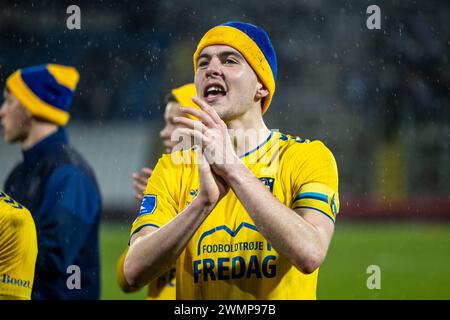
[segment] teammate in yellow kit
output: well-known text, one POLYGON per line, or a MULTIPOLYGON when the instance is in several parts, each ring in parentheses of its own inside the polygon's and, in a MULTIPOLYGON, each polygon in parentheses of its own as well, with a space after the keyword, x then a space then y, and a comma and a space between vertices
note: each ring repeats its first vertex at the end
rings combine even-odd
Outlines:
POLYGON ((11 299, 30 300, 33 285, 35 266, 37 255, 37 242, 35 225, 32 216, 28 210, 8 196, 4 192, 0 191, 0 300, 5 299, 11 299))
MULTIPOLYGON (((166 153, 170 153, 177 142, 170 139, 175 129, 179 127, 174 121, 175 117, 185 115, 178 109, 182 106, 194 105, 190 97, 197 95, 196 94, 194 83, 190 83, 172 90, 170 95, 166 99, 166 104, 164 116, 165 125, 160 133, 160 137, 163 143, 166 153)), ((147 300, 172 300, 176 298, 175 279, 175 265, 171 269, 159 277, 148 285, 147 300)), ((142 201, 148 178, 151 176, 152 170, 146 167, 141 170, 141 174, 133 173, 133 182, 135 191, 134 196, 138 201, 142 201)), ((129 285, 124 277, 123 270, 125 257, 128 251, 126 249, 119 258, 116 269, 117 282, 122 290, 127 293, 138 291, 142 287, 133 287, 129 285)))
POLYGON ((201 110, 186 107, 185 112, 196 117, 199 122, 181 116, 175 121, 188 127, 177 131, 196 139, 197 148, 162 156, 148 182, 140 212, 132 227, 129 251, 125 263, 125 275, 129 283, 139 285, 156 277, 177 261, 177 299, 315 299, 319 266, 324 261, 334 229, 334 223, 339 210, 337 166, 333 155, 322 142, 298 138, 267 128, 262 117, 269 106, 275 90, 276 56, 268 36, 262 29, 248 23, 230 22, 211 29, 202 38, 194 55, 195 83, 198 95, 193 100, 201 110))

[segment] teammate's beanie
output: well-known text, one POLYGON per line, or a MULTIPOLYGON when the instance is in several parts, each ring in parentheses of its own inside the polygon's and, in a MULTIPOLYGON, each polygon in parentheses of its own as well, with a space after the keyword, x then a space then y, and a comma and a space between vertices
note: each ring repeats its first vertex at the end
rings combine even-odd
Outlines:
MULTIPOLYGON (((174 89, 171 92, 172 94, 180 105, 180 106, 185 107, 190 107, 198 109, 200 108, 192 101, 192 97, 197 96, 196 89, 194 83, 190 83, 174 89)), ((189 114, 187 114, 188 117, 195 120, 199 120, 197 118, 189 114)))
POLYGON ((6 82, 6 86, 9 90, 30 113, 35 116, 54 123, 60 126, 64 126, 69 121, 69 110, 79 78, 79 72, 73 67, 54 64, 46 64, 17 70, 13 74, 9 76, 6 82))
POLYGON ((241 53, 253 69, 266 88, 270 92, 263 102, 262 111, 264 115, 270 104, 275 91, 275 83, 277 72, 277 63, 276 54, 271 42, 266 32, 262 29, 252 24, 240 22, 227 22, 209 30, 200 41, 194 54, 194 70, 197 71, 197 60, 201 52, 205 47, 213 45, 226 45, 232 47, 241 53))
POLYGON ((192 83, 190 83, 174 89, 171 92, 172 94, 180 105, 183 106, 195 107, 197 105, 192 101, 191 97, 197 96, 195 85, 192 83))

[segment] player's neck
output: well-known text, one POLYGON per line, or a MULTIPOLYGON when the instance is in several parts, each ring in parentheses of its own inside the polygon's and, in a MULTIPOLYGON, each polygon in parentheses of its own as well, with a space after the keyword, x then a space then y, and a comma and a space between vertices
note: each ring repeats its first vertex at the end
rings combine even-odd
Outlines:
POLYGON ((52 134, 58 130, 58 126, 54 124, 40 121, 33 119, 31 124, 30 131, 26 139, 22 141, 21 146, 22 150, 27 150, 31 148, 39 142, 48 136, 52 134))
POLYGON ((264 123, 261 113, 252 111, 247 113, 241 117, 227 122, 227 126, 229 130, 229 134, 233 143, 234 148, 237 155, 240 156, 256 148, 264 142, 270 134, 270 131, 264 123))

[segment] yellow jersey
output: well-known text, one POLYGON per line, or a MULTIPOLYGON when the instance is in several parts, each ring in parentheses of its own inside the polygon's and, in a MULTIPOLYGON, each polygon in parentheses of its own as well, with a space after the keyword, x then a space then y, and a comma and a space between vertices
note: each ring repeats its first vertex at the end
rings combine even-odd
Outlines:
POLYGON ((148 285, 147 297, 145 298, 148 300, 176 300, 176 270, 174 265, 170 270, 166 272, 148 285))
MULTIPOLYGON (((304 274, 291 264, 288 259, 280 255, 262 235, 234 193, 231 189, 198 228, 177 260, 176 269, 177 299, 316 299, 316 293, 318 270, 310 274, 304 274)), ((263 143, 253 150, 240 157, 245 164, 262 183, 266 185, 275 197, 289 208, 309 208, 325 216, 334 222, 339 211, 338 184, 338 174, 336 162, 330 150, 320 141, 311 141, 273 131, 263 143)), ((198 168, 192 161, 196 154, 192 149, 161 156, 149 180, 139 214, 131 227, 131 235, 145 226, 161 227, 187 207, 197 194, 200 186, 198 168)))
POLYGON ((34 221, 30 213, 25 207, 18 203, 3 192, 0 191, 0 298, 9 299, 30 299, 33 285, 36 259, 37 257, 37 239, 34 221))
MULTIPOLYGON (((148 284, 146 300, 176 300, 175 274, 176 276, 175 265, 171 269, 159 277, 155 280, 148 284)), ((124 292, 132 292, 140 290, 130 287, 125 278, 124 273, 124 264, 125 260, 128 250, 125 250, 119 258, 116 269, 116 276, 118 284, 124 292)))

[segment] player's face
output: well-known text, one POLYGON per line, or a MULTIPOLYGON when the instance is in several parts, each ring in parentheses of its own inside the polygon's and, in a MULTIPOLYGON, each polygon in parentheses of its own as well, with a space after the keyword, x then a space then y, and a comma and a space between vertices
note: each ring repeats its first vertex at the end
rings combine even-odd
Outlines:
POLYGON ((162 140, 165 149, 165 153, 171 153, 172 150, 179 141, 172 141, 171 138, 173 132, 179 127, 174 121, 174 117, 180 117, 185 116, 179 109, 180 105, 175 102, 169 102, 166 106, 164 117, 165 122, 165 126, 160 132, 160 137, 162 140))
POLYGON ((213 45, 203 49, 198 58, 198 68, 195 77, 195 84, 199 97, 212 106, 224 121, 235 119, 246 112, 248 109, 260 104, 255 99, 258 88, 262 86, 253 70, 242 55, 236 50, 231 47, 223 45, 213 45))
POLYGON ((28 137, 30 129, 31 123, 31 117, 25 108, 23 108, 18 100, 9 91, 5 90, 4 93, 4 100, 1 106, 0 111, 0 122, 3 129, 3 133, 5 141, 9 143, 19 142, 23 141, 28 137))

